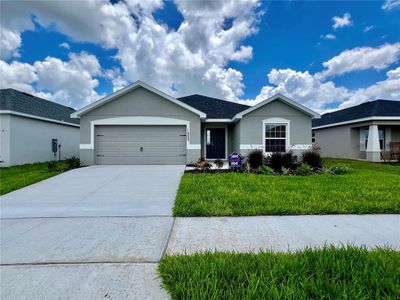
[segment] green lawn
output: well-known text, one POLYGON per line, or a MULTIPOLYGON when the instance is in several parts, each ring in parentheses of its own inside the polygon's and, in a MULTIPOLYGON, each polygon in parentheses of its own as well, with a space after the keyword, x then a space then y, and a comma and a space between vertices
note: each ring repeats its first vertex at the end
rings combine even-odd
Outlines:
POLYGON ((58 164, 58 171, 49 171, 47 162, 45 163, 40 163, 28 164, 16 166, 0 168, 0 195, 2 195, 21 188, 56 175, 60 174, 66 167, 65 161, 58 164))
POLYGON ((343 299, 400 299, 400 252, 387 249, 378 249, 371 251, 361 248, 350 247, 338 249, 330 247, 318 250, 307 249, 293 254, 263 252, 259 254, 211 253, 198 254, 191 256, 184 255, 178 256, 167 256, 162 259, 158 269, 165 287, 174 299, 343 299))
POLYGON ((340 175, 282 176, 273 176, 250 174, 231 173, 217 174, 185 174, 182 178, 175 202, 174 216, 234 216, 257 215, 285 215, 308 214, 337 214, 400 213, 400 167, 352 160, 325 159, 325 165, 344 164, 353 169, 353 174, 340 175))

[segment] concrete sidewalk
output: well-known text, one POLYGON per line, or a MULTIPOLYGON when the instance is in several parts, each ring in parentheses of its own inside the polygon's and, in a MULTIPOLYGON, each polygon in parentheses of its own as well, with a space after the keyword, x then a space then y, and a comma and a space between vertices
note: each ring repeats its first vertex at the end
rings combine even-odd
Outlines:
POLYGON ((311 216, 276 216, 242 217, 186 218, 176 218, 167 249, 167 254, 180 254, 184 253, 191 254, 195 252, 208 250, 215 251, 234 251, 241 252, 265 250, 282 251, 289 251, 311 247, 320 247, 332 244, 337 246, 348 244, 363 246, 370 248, 389 246, 400 251, 400 215, 331 215, 311 216))

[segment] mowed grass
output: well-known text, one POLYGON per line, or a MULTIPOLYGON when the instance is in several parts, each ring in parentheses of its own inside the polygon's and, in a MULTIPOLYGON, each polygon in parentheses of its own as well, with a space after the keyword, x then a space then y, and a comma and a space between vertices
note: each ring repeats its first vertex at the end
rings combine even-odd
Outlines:
POLYGON ((263 215, 329 214, 400 213, 400 167, 353 160, 325 159, 325 166, 340 164, 344 164, 353 169, 353 174, 338 175, 284 176, 273 176, 235 173, 213 174, 185 174, 182 178, 175 202, 174 211, 174 216, 240 216, 263 215))
POLYGON ((294 253, 281 253, 263 252, 258 254, 212 253, 206 253, 193 255, 167 256, 162 259, 159 266, 159 272, 162 279, 163 285, 174 299, 344 299, 400 299, 400 253, 389 249, 377 249, 370 251, 365 249, 347 246, 339 249, 328 247, 317 250, 308 249, 294 253))
POLYGON ((5 167, 0 168, 0 195, 2 195, 21 188, 40 181, 59 174, 63 171, 66 166, 65 162, 60 162, 58 165, 58 171, 48 171, 48 162, 44 163, 39 163, 20 165, 19 166, 5 167))

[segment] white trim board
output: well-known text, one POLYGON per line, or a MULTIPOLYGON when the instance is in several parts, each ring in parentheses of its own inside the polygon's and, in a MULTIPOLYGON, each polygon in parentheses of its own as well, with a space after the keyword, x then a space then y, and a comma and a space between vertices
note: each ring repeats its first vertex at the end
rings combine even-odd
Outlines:
POLYGON ((346 121, 334 123, 329 124, 320 126, 312 127, 312 130, 316 130, 325 128, 338 126, 350 124, 355 123, 370 121, 389 121, 393 120, 396 121, 400 121, 400 116, 372 116, 374 117, 370 117, 357 119, 346 121))
POLYGON ((276 100, 279 100, 285 103, 294 108, 303 112, 312 117, 316 118, 320 118, 320 114, 317 113, 310 109, 291 99, 281 94, 277 94, 241 112, 236 114, 233 118, 233 120, 240 119, 245 115, 269 103, 276 100))
POLYGON ((79 129, 80 125, 79 124, 69 123, 71 122, 66 122, 59 120, 52 119, 38 116, 24 113, 17 112, 9 110, 0 110, 0 114, 8 114, 13 115, 35 119, 43 121, 55 123, 64 125, 69 126, 78 127, 79 129))
POLYGON ((82 115, 103 105, 119 97, 128 93, 129 92, 141 87, 158 95, 176 104, 177 105, 182 107, 196 114, 201 118, 206 118, 206 114, 198 110, 191 106, 186 104, 167 94, 145 83, 140 81, 136 81, 136 82, 128 86, 101 99, 90 104, 71 114, 71 118, 78 118, 82 115))
POLYGON ((201 146, 198 144, 190 144, 190 123, 189 121, 177 119, 160 117, 150 117, 133 116, 129 117, 117 117, 95 120, 90 122, 90 144, 80 144, 80 149, 87 149, 94 150, 94 142, 95 126, 104 125, 125 125, 129 126, 142 125, 181 125, 186 126, 187 137, 186 142, 187 142, 186 149, 189 150, 196 149, 200 149, 201 146))

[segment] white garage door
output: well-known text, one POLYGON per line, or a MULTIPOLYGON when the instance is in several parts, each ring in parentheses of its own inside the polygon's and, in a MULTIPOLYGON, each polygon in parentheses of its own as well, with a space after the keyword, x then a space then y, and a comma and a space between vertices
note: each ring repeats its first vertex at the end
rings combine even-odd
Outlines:
POLYGON ((95 134, 96 136, 96 163, 99 164, 186 164, 186 126, 163 126, 96 126, 95 134))

